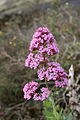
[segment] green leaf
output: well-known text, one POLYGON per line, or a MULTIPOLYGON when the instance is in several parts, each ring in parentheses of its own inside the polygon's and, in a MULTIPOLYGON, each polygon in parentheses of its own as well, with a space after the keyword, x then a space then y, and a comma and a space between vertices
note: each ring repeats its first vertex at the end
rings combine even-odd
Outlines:
POLYGON ((51 112, 45 111, 44 113, 46 117, 53 117, 53 113, 51 112))
POLYGON ((50 108, 52 107, 52 103, 48 100, 45 100, 43 103, 45 107, 50 108))

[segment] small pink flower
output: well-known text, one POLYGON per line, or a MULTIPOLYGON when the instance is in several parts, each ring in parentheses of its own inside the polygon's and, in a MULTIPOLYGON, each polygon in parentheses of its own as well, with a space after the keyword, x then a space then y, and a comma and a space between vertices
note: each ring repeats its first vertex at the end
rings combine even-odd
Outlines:
POLYGON ((4 114, 4 112, 0 112, 0 116, 3 116, 4 114))

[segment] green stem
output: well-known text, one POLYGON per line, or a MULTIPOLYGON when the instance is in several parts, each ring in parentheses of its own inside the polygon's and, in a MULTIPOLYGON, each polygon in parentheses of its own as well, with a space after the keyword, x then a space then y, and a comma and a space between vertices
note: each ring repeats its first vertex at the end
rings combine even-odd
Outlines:
POLYGON ((49 89, 48 82, 45 78, 45 83, 47 88, 49 89))
POLYGON ((50 100, 52 104, 53 109, 53 113, 55 117, 55 120, 60 120, 60 119, 58 115, 58 113, 56 109, 55 102, 54 104, 54 100, 51 96, 50 99, 50 100))

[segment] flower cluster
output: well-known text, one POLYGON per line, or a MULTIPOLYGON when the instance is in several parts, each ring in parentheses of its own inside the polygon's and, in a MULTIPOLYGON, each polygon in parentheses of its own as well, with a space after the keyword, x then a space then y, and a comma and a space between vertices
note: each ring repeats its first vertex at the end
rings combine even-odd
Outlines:
POLYGON ((38 83, 36 82, 32 82, 34 81, 28 83, 24 86, 23 90, 24 94, 24 98, 28 100, 31 99, 37 89, 38 85, 38 83))
POLYGON ((56 41, 54 37, 49 31, 48 29, 43 27, 44 28, 38 28, 33 36, 33 38, 30 44, 30 46, 29 50, 32 51, 38 50, 40 53, 45 53, 49 55, 53 55, 58 53, 59 51, 58 47, 57 49, 56 41))
POLYGON ((45 80, 46 87, 40 87, 40 89, 38 89, 39 87, 39 83, 37 82, 31 82, 26 84, 23 89, 24 94, 24 98, 28 100, 32 98, 32 99, 37 100, 43 101, 44 100, 50 95, 50 90, 48 90, 48 86, 47 84, 48 82, 46 81, 52 81, 56 87, 63 87, 67 85, 68 83, 68 78, 67 80, 68 75, 67 74, 64 70, 59 63, 55 62, 50 62, 48 58, 48 56, 53 55, 59 53, 59 50, 57 46, 56 41, 54 37, 50 32, 48 29, 43 27, 42 29, 41 27, 37 29, 33 36, 32 40, 30 44, 29 51, 31 52, 28 56, 25 61, 25 66, 28 67, 35 69, 38 68, 37 75, 38 73, 38 78, 41 80, 45 80), (38 94, 38 90, 40 90, 39 92, 38 94))
POLYGON ((68 76, 66 72, 64 70, 60 65, 59 63, 55 62, 48 62, 47 69, 45 68, 47 67, 43 67, 39 69, 37 73, 38 73, 38 77, 41 81, 42 80, 46 79, 47 81, 54 80, 56 86, 58 87, 62 87, 66 85, 67 85, 67 79, 66 79, 68 76))
POLYGON ((50 93, 51 92, 47 89, 49 88, 43 88, 45 87, 41 88, 41 93, 39 93, 41 94, 37 93, 38 86, 38 82, 32 82, 34 81, 28 83, 24 86, 23 90, 24 94, 24 98, 28 100, 32 98, 32 99, 37 100, 41 100, 42 101, 47 98, 48 98, 48 97, 50 93))
POLYGON ((45 60, 42 54, 38 53, 34 55, 33 53, 30 53, 25 61, 25 66, 28 67, 36 69, 41 63, 44 63, 48 61, 48 59, 49 58, 45 57, 45 60))

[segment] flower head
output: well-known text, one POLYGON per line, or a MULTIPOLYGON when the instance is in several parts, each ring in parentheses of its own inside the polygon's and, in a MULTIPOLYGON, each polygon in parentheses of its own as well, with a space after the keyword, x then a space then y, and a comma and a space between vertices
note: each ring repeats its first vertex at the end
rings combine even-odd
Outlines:
POLYGON ((53 80, 54 81, 56 86, 59 87, 67 85, 67 79, 68 75, 67 74, 64 70, 60 65, 59 63, 55 62, 48 62, 48 67, 46 68, 44 67, 38 70, 38 73, 37 71, 39 79, 42 80, 46 79, 48 81, 53 80), (60 85, 59 86, 59 84, 60 84, 60 85))
POLYGON ((33 53, 30 53, 25 61, 25 66, 36 69, 41 63, 48 62, 48 58, 46 57, 45 56, 45 60, 42 54, 38 53, 34 55, 33 53))
POLYGON ((32 51, 39 50, 40 53, 45 53, 49 55, 53 55, 58 53, 59 51, 58 47, 57 46, 56 41, 54 37, 50 32, 48 29, 49 28, 43 28, 45 27, 41 28, 41 27, 37 29, 33 36, 33 38, 30 44, 29 50, 32 51))
POLYGON ((38 82, 35 82, 33 81, 28 83, 24 86, 23 90, 24 94, 24 98, 28 100, 32 98, 32 97, 35 93, 38 87, 38 82))

